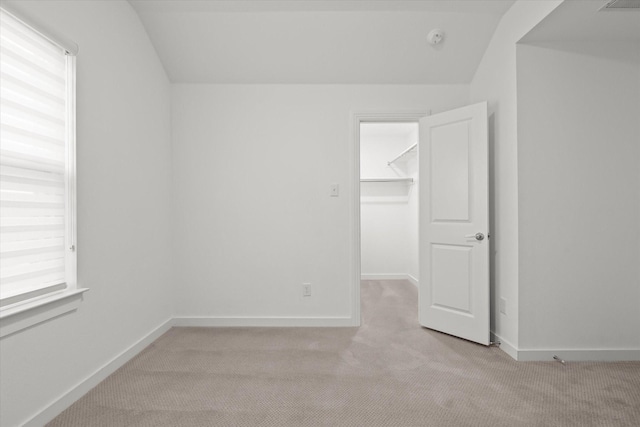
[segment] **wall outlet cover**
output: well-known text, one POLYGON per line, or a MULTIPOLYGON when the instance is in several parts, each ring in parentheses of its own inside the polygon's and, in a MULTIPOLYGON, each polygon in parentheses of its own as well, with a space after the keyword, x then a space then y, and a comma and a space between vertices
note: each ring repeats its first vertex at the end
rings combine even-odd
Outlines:
POLYGON ((311 284, 309 283, 303 283, 303 297, 310 297, 311 295, 311 284))

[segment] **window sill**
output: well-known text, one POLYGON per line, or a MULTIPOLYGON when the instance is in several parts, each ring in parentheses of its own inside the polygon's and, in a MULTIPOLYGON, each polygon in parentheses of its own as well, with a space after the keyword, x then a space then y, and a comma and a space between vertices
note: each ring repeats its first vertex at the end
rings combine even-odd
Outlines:
POLYGON ((9 305, 0 309, 0 338, 4 337, 72 311, 76 310, 82 301, 84 292, 88 291, 88 288, 81 288, 82 289, 64 290, 23 302, 9 305))

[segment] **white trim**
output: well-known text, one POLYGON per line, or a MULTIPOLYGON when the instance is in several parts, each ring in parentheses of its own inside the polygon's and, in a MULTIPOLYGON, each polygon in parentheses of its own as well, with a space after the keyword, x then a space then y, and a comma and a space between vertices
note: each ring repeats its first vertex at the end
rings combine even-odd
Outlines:
POLYGON ((367 274, 363 273, 361 276, 361 280, 406 280, 410 282, 415 286, 418 287, 419 282, 417 278, 410 274, 405 273, 391 274, 367 274))
POLYGON ((3 0, 0 3, 0 7, 13 17, 41 35, 43 37, 55 45, 66 51, 68 55, 75 56, 78 54, 79 48, 77 44, 57 32, 52 30, 42 23, 24 15, 3 0))
POLYGON ((361 274, 361 280, 407 280, 418 289, 419 283, 417 278, 410 274, 361 274))
POLYGON ((351 116, 352 141, 356 141, 350 145, 351 182, 351 193, 353 198, 350 204, 350 215, 351 239, 350 243, 351 263, 350 269, 351 285, 351 295, 353 326, 359 327, 361 323, 360 291, 361 273, 361 250, 360 243, 361 239, 360 218, 361 214, 360 195, 360 131, 361 115, 356 113, 351 116))
POLYGON ((508 341, 495 334, 494 332, 490 332, 490 342, 500 342, 499 348, 506 353, 515 360, 518 360, 518 352, 515 346, 514 346, 508 341))
POLYGON ((419 280, 414 276, 410 274, 407 274, 407 279, 417 288, 419 288, 419 280))
POLYGON ((82 301, 84 292, 89 290, 85 288, 77 289, 63 290, 38 297, 3 307, 0 311, 0 338, 13 334, 22 330, 65 314, 77 309, 82 301))
POLYGON ((173 325, 173 319, 169 319, 158 327, 132 345, 124 351, 83 380, 52 403, 43 409, 25 423, 23 427, 35 427, 42 426, 49 422, 78 400, 94 387, 126 363, 170 329, 173 325))
POLYGON ((352 139, 350 153, 351 173, 351 190, 350 212, 351 240, 350 244, 351 262, 351 290, 353 322, 352 326, 360 326, 361 322, 360 292, 361 270, 361 263, 360 206, 361 202, 360 191, 360 124, 364 122, 418 122, 420 118, 427 116, 430 112, 424 111, 407 110, 409 111, 372 111, 352 112, 351 117, 352 139))
POLYGON ((553 350, 545 349, 519 349, 517 360, 526 362, 529 361, 554 361, 553 356, 557 356, 561 359, 567 362, 610 362, 633 361, 640 361, 640 349, 557 349, 553 350))
POLYGON ((68 285, 72 288, 77 288, 77 184, 76 151, 76 118, 77 113, 76 102, 76 60, 75 56, 66 56, 66 63, 67 72, 66 81, 67 86, 66 127, 66 142, 65 147, 66 153, 65 172, 66 201, 65 199, 65 247, 66 252, 65 259, 65 278, 68 285))
POLYGON ((240 316, 236 317, 196 317, 184 316, 184 317, 174 317, 174 326, 179 327, 352 327, 354 322, 353 318, 349 317, 244 317, 240 316))
POLYGON ((409 275, 403 273, 395 274, 367 274, 363 273, 361 276, 361 280, 409 280, 409 275))
POLYGON ((491 342, 500 341, 500 350, 502 350, 515 360, 522 362, 546 361, 553 362, 555 356, 567 362, 610 362, 633 361, 640 361, 640 349, 519 349, 514 345, 491 332, 491 342))

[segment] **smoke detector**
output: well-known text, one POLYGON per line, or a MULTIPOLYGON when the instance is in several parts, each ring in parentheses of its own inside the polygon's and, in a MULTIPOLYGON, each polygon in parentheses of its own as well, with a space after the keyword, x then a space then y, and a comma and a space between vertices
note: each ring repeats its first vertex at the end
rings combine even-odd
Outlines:
POLYGON ((428 33, 427 40, 431 45, 436 45, 442 42, 444 38, 444 32, 440 29, 435 29, 428 33))
POLYGON ((636 10, 636 11, 640 10, 640 0, 611 0, 600 9, 600 11, 607 11, 616 10, 621 11, 636 10))

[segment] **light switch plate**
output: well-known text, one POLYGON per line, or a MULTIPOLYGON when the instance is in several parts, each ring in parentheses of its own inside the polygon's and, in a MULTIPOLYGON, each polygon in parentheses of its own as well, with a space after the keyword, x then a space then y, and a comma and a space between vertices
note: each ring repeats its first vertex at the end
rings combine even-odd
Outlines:
POLYGON ((499 312, 506 315, 506 308, 507 302, 505 298, 500 298, 499 301, 499 312))

